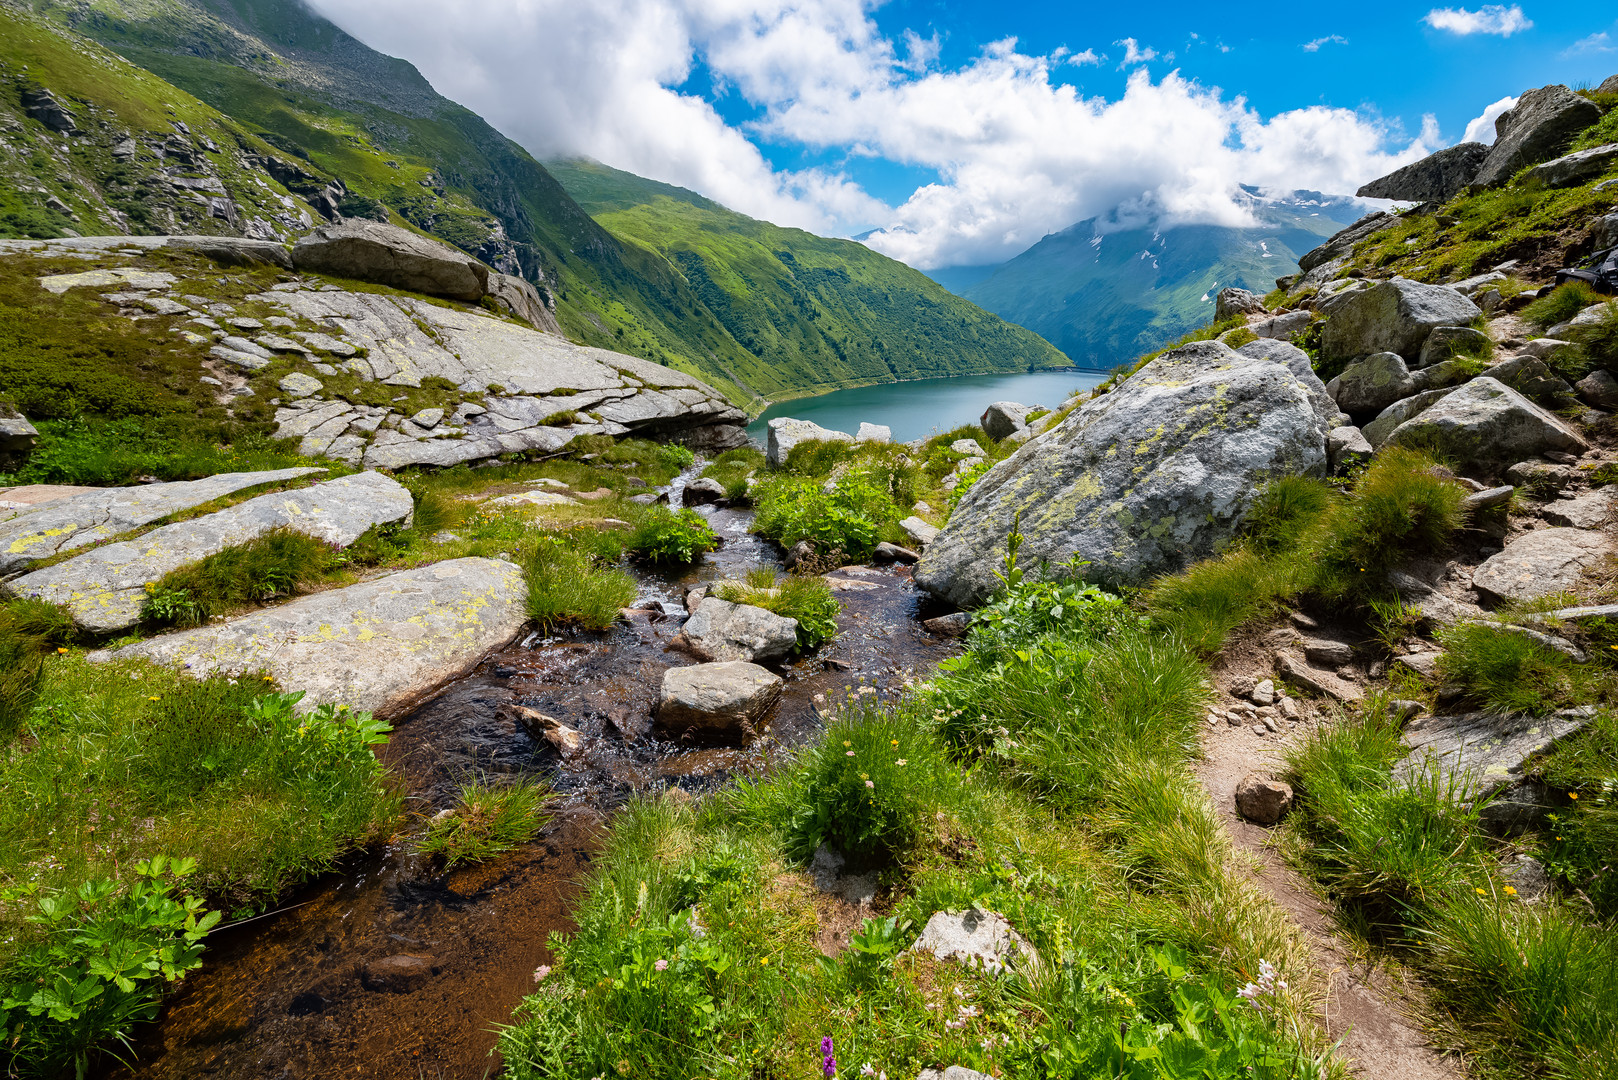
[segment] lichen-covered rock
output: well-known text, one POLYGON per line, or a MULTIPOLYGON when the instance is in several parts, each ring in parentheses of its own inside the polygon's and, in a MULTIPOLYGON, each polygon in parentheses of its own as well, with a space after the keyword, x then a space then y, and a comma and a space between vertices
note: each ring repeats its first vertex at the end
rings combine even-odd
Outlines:
POLYGON ((1387 444, 1433 447, 1458 465, 1485 468, 1496 467, 1550 450, 1582 453, 1589 448, 1585 440, 1566 423, 1493 378, 1480 376, 1463 386, 1444 393, 1444 397, 1401 425, 1388 437, 1387 444))
POLYGON ((1585 570, 1594 566, 1611 551, 1611 541, 1602 532, 1573 528, 1548 528, 1531 531, 1512 540, 1504 549, 1481 564, 1473 573, 1473 585, 1481 592, 1499 601, 1528 601, 1556 593, 1573 591, 1585 570))
POLYGON ((1351 292, 1332 305, 1321 338, 1322 352, 1329 359, 1351 359, 1381 352, 1393 352, 1403 357, 1418 357, 1428 335, 1439 326, 1465 326, 1482 314, 1478 307, 1452 287, 1421 284, 1398 276, 1351 292))
POLYGON ((1314 318, 1309 311, 1292 311, 1249 323, 1247 329, 1262 339, 1288 340, 1309 327, 1314 318))
POLYGON ((205 479, 119 488, 95 489, 44 504, 0 524, 0 575, 12 575, 34 562, 93 544, 167 516, 255 486, 284 483, 297 478, 326 472, 320 468, 307 467, 262 472, 219 474, 205 479))
POLYGON ((1388 406, 1363 428, 1363 434, 1373 449, 1378 449, 1399 426, 1449 394, 1453 388, 1440 388, 1417 392, 1388 406))
POLYGON ((1026 427, 1026 417, 1031 407, 1014 402, 1000 401, 989 404, 980 418, 980 425, 988 436, 997 441, 1004 439, 1026 427))
POLYGON ((292 258, 297 268, 420 293, 477 303, 487 292, 489 269, 469 255, 397 226, 361 219, 353 219, 323 226, 300 239, 293 247, 292 258))
POLYGON ((744 737, 753 733, 755 722, 764 715, 779 695, 783 680, 778 676, 754 664, 736 661, 671 668, 665 671, 657 719, 661 726, 672 731, 688 731, 744 737))
POLYGON ((753 605, 733 603, 710 596, 703 599, 675 639, 675 643, 705 661, 745 661, 751 663, 782 659, 795 647, 798 622, 753 605))
POLYGON ((1239 354, 1215 342, 1201 342, 1168 352, 1150 363, 1111 392, 1093 400, 995 466, 971 487, 918 565, 915 579, 930 592, 966 609, 992 593, 1014 519, 1024 537, 1021 558, 1029 566, 1042 559, 1059 564, 1076 555, 1089 561, 1086 574, 1104 584, 1136 584, 1204 557, 1235 535, 1263 484, 1282 475, 1321 474, 1326 470, 1325 436, 1336 415, 1323 415, 1310 386, 1283 364, 1239 354))
POLYGON ((1402 739, 1410 753, 1393 769, 1396 779, 1407 780, 1433 769, 1455 782, 1456 797, 1472 800, 1486 798, 1519 781, 1529 760, 1585 727, 1596 715, 1594 708, 1577 708, 1542 717, 1484 712, 1418 718, 1407 725, 1402 739))
POLYGON ((147 588, 169 572, 279 528, 290 528, 342 549, 373 526, 407 521, 414 505, 409 491, 392 479, 376 473, 363 473, 296 490, 264 495, 202 517, 167 525, 128 541, 97 547, 56 565, 15 578, 4 586, 12 595, 33 596, 67 607, 78 625, 97 632, 113 632, 138 624, 147 588))
POLYGON ((488 280, 488 295, 514 315, 526 321, 537 330, 557 335, 561 335, 561 329, 551 306, 533 284, 522 278, 502 273, 490 272, 488 280))
POLYGON ((1228 287, 1219 291, 1216 297, 1215 321, 1222 321, 1237 315, 1265 314, 1265 309, 1262 297, 1248 290, 1232 287, 1228 287))
POLYGON ((1440 326, 1433 329, 1423 343, 1418 362, 1418 367, 1425 368, 1450 359, 1458 354, 1485 355, 1492 342, 1486 333, 1467 326, 1440 326))
POLYGON ((1600 106, 1561 85, 1550 85, 1524 93, 1513 108, 1501 114, 1496 121, 1496 139, 1472 183, 1483 187, 1494 187, 1505 183, 1524 167, 1553 159, 1562 154, 1578 135, 1602 118, 1600 106))
POLYGON ((1361 186, 1357 193, 1358 197, 1392 199, 1410 202, 1446 202, 1471 184, 1489 153, 1489 145, 1468 141, 1446 148, 1361 186))
POLYGON ((1347 366, 1339 377, 1336 403, 1343 410, 1351 414, 1375 414, 1396 401, 1414 392, 1414 381, 1402 357, 1393 352, 1378 352, 1347 366))
POLYGON ((766 457, 770 466, 779 467, 784 464, 793 446, 805 441, 854 441, 854 437, 845 432, 826 429, 812 422, 788 417, 779 417, 769 421, 766 445, 766 457))
POLYGON ((1293 284, 1293 288, 1310 286, 1323 287, 1335 281, 1336 275, 1348 262, 1356 245, 1378 231, 1399 224, 1401 217, 1384 211, 1375 211, 1334 234, 1324 243, 1302 255, 1299 259, 1301 275, 1293 284))
POLYGON ((284 689, 308 693, 299 708, 308 709, 322 703, 339 703, 386 718, 402 714, 515 638, 525 625, 527 590, 521 568, 506 561, 465 557, 392 574, 368 582, 305 597, 220 624, 171 634, 91 655, 92 661, 137 658, 180 668, 199 678, 215 671, 243 674, 264 670, 284 689))

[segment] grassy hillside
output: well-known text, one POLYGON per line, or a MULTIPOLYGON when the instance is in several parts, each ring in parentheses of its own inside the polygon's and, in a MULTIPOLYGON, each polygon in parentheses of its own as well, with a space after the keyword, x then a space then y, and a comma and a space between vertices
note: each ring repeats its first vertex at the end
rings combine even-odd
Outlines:
POLYGON ((1282 203, 1253 201, 1258 227, 1245 229, 1199 226, 1100 233, 1095 221, 1086 221, 1053 235, 963 290, 964 296, 987 309, 1039 333, 1083 366, 1108 369, 1176 338, 1211 319, 1214 294, 1230 285, 1268 293, 1277 277, 1295 272, 1297 258, 1360 214, 1347 200, 1329 200, 1307 192, 1282 203))
POLYGON ((776 400, 853 385, 897 380, 1067 366, 1067 358, 1039 337, 955 296, 921 273, 852 241, 831 239, 749 218, 689 191, 585 160, 548 162, 549 170, 594 218, 625 243, 654 251, 680 273, 734 338, 752 355, 735 370, 741 380, 776 400))

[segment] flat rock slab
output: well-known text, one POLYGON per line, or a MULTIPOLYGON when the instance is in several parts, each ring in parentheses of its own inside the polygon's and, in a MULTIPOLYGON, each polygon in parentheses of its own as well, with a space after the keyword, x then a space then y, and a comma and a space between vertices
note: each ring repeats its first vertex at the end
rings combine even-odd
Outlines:
POLYGON ((265 670, 286 690, 307 692, 301 709, 324 703, 342 704, 386 718, 402 714, 517 636, 526 623, 527 588, 520 567, 498 559, 462 558, 400 572, 357 585, 310 596, 217 625, 172 634, 120 648, 90 654, 95 662, 135 658, 183 668, 198 678, 217 671, 241 674, 265 670))
POLYGON ((753 605, 732 603, 712 596, 705 597, 675 639, 675 643, 706 661, 745 661, 751 663, 780 659, 788 655, 795 646, 798 622, 753 605))
POLYGON ((1542 509, 1542 516, 1554 525, 1583 529, 1598 529, 1605 525, 1611 516, 1613 505, 1613 489, 1609 486, 1588 492, 1571 499, 1554 501, 1542 509))
POLYGON ((327 471, 321 468, 306 467, 263 472, 219 474, 205 479, 119 488, 97 489, 47 503, 0 524, 0 575, 11 575, 26 568, 30 563, 95 543, 176 513, 252 487, 280 483, 327 471))
POLYGON ((1610 540, 1598 531, 1570 528, 1549 528, 1532 531, 1508 543, 1504 549, 1484 562, 1473 572, 1473 586, 1499 601, 1524 601, 1574 589, 1586 568, 1592 566, 1610 550, 1610 540))
POLYGON ((0 523, 26 512, 30 512, 42 504, 98 490, 90 487, 62 485, 27 485, 18 487, 0 489, 0 523))
POLYGON ((910 950, 919 953, 930 953, 939 960, 954 960, 991 971, 1004 970, 1017 955, 1037 965, 1037 956, 1027 941, 1012 928, 1005 917, 995 912, 974 908, 963 912, 939 911, 932 915, 910 950))
POLYGON ((5 586, 13 595, 36 596, 49 602, 67 606, 77 624, 94 632, 112 632, 138 625, 148 586, 169 572, 285 526, 340 548, 350 545, 372 526, 405 521, 412 514, 413 500, 407 489, 379 473, 363 473, 292 491, 264 495, 202 517, 165 526, 128 541, 95 548, 65 562, 14 579, 5 586))
POLYGON ((1541 717, 1481 712, 1420 718, 1409 723, 1402 739, 1411 751, 1395 768, 1395 777, 1405 781, 1429 768, 1438 768, 1444 775, 1465 785, 1466 798, 1486 798, 1521 779, 1525 763, 1557 742, 1582 729, 1596 716, 1594 708, 1579 708, 1541 717))
POLYGON ((516 507, 533 506, 537 507, 560 506, 573 506, 578 505, 577 501, 567 495, 552 491, 536 490, 502 496, 491 500, 486 505, 493 507, 516 507))
POLYGON ((765 713, 778 697, 783 681, 780 677, 751 663, 736 661, 671 668, 664 675, 657 721, 664 727, 673 730, 692 730, 745 735, 751 732, 753 723, 765 713))

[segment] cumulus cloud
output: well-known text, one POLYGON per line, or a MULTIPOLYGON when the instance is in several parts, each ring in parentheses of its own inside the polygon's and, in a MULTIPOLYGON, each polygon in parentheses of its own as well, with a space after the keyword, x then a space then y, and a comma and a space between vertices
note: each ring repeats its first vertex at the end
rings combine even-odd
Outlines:
POLYGON ((1560 54, 1563 58, 1594 53, 1610 53, 1618 50, 1608 33, 1604 32, 1597 32, 1579 40, 1560 54))
POLYGON ((1532 28, 1534 24, 1528 19, 1520 5, 1502 5, 1484 5, 1474 12, 1465 8, 1437 8, 1430 10, 1423 20, 1430 27, 1464 36, 1476 34, 1494 35, 1504 37, 1532 28))
POLYGON ((1318 52, 1322 46, 1329 44, 1337 44, 1348 45, 1348 39, 1336 34, 1314 39, 1302 45, 1302 49, 1307 52, 1318 52))
POLYGON ((1492 144, 1496 137, 1495 123, 1499 116, 1516 105, 1518 97, 1509 96, 1500 99, 1487 106, 1482 114, 1470 121, 1465 130, 1462 141, 1492 144))
POLYGON ((1092 50, 1031 56, 1008 37, 957 66, 939 65, 938 37, 884 36, 870 17, 872 0, 511 0, 313 0, 317 8, 375 47, 413 61, 441 92, 473 109, 540 156, 585 155, 642 175, 689 187, 747 214, 824 233, 850 235, 873 229, 870 246, 924 269, 1008 259, 1050 232, 1095 215, 1116 227, 1148 221, 1244 223, 1247 212, 1234 197, 1238 184, 1346 192, 1440 146, 1434 124, 1412 139, 1373 114, 1318 106, 1269 116, 1172 71, 1155 82, 1141 63, 1165 55, 1128 37, 1118 43, 1132 72, 1121 96, 1087 97, 1057 77, 1063 69, 1106 61, 1092 50), (894 207, 874 198, 837 163, 868 156, 931 176, 894 207), (794 169, 774 168, 761 148, 787 150, 787 158, 830 164, 794 169))

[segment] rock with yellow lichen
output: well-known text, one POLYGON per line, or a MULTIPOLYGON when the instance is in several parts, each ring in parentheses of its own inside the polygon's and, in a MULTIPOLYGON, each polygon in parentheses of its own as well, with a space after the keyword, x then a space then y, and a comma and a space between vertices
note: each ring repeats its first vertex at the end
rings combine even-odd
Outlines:
POLYGON ((979 604, 992 593, 1014 521, 1023 535, 1019 566, 1063 562, 1075 556, 1087 561, 1085 576, 1108 586, 1135 585, 1207 557, 1235 536, 1264 484, 1281 476, 1323 474, 1327 468, 1326 435, 1337 419, 1314 373, 1261 356, 1243 355, 1218 342, 1200 342, 1163 354, 1107 394, 1097 398, 990 470, 970 489, 917 567, 916 579, 927 591, 962 608, 979 604))

